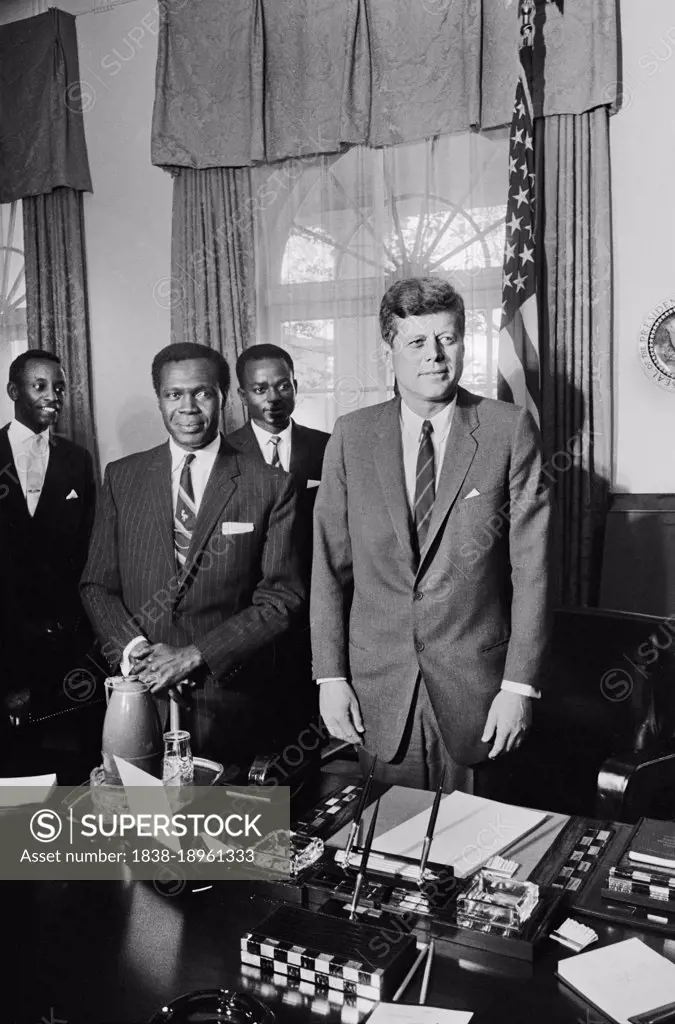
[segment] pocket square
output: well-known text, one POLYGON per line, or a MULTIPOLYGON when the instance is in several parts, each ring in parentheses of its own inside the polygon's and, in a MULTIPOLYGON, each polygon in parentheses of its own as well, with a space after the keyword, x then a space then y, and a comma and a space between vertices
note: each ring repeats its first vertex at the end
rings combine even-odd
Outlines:
POLYGON ((71 489, 71 491, 67 494, 66 499, 66 500, 77 499, 78 495, 75 489, 71 489))
POLYGON ((308 480, 307 483, 307 489, 314 488, 318 487, 320 484, 320 480, 308 480))
POLYGON ((255 524, 246 522, 221 522, 221 531, 223 535, 231 535, 252 532, 255 524))
POLYGON ((476 489, 475 488, 471 490, 469 494, 465 495, 464 500, 466 500, 473 497, 478 496, 480 492, 476 489))

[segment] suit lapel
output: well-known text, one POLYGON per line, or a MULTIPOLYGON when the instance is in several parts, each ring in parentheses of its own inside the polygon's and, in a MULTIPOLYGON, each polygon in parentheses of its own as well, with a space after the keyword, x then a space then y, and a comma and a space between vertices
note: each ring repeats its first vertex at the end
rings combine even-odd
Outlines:
POLYGON ((63 447, 60 443, 57 436, 51 434, 49 457, 47 468, 42 488, 34 514, 33 519, 39 521, 46 517, 52 517, 59 514, 62 510, 62 503, 66 501, 68 478, 68 460, 63 447))
POLYGON ((199 509, 183 573, 183 584, 177 598, 189 584, 198 556, 206 544, 222 511, 232 497, 236 489, 236 479, 240 474, 239 464, 233 449, 221 437, 221 445, 207 484, 199 509))
POLYGON ((7 502, 7 510, 14 522, 27 526, 30 522, 26 499, 22 490, 8 437, 8 426, 0 430, 0 499, 7 502))
POLYGON ((291 456, 289 469, 296 482, 299 486, 299 490, 304 490, 307 483, 311 454, 308 436, 302 428, 293 422, 291 437, 291 456))
POLYGON ((253 456, 264 462, 264 458, 250 422, 249 420, 237 434, 236 440, 233 442, 233 446, 245 453, 253 456))
POLYGON ((477 443, 472 433, 478 425, 478 417, 474 406, 465 402, 463 389, 459 389, 457 403, 447 443, 436 496, 432 510, 429 529, 424 547, 420 554, 419 571, 422 567, 436 536, 441 528, 455 501, 475 455, 477 443))
POLYGON ((414 564, 414 553, 411 538, 411 520, 405 482, 403 455, 400 421, 400 399, 395 399, 383 405, 374 446, 374 459, 377 476, 379 480, 385 505, 400 544, 408 556, 412 572, 414 564))
POLYGON ((169 577, 176 573, 173 537, 173 503, 171 485, 171 457, 168 441, 155 452, 148 476, 148 487, 142 492, 149 504, 151 515, 154 519, 163 553, 170 567, 169 577))

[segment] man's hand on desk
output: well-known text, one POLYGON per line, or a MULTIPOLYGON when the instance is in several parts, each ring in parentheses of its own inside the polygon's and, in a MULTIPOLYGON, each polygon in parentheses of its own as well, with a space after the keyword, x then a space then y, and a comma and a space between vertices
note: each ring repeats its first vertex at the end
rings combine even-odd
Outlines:
MULTIPOLYGON (((183 683, 203 662, 202 655, 196 646, 177 647, 159 643, 152 646, 139 660, 138 666, 132 662, 134 672, 141 681, 149 685, 151 693, 157 696, 170 696, 179 703, 189 707, 189 702, 182 697, 183 683)), ((136 648, 132 654, 136 656, 136 648)))
POLYGON ((341 740, 355 744, 361 744, 364 728, 358 701, 353 689, 346 680, 337 679, 323 681, 319 688, 319 699, 321 716, 331 735, 341 740))
POLYGON ((495 697, 490 707, 482 737, 483 742, 494 741, 488 757, 492 759, 503 753, 512 751, 518 748, 530 727, 532 715, 531 698, 502 689, 495 697))

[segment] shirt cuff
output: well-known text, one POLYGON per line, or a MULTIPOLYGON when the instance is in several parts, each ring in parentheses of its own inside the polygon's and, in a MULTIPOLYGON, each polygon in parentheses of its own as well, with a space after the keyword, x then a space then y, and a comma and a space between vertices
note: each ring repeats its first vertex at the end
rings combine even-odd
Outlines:
POLYGON ((521 683, 508 680, 502 680, 501 689, 527 697, 539 699, 541 696, 541 692, 535 688, 528 684, 521 683))
POLYGON ((339 677, 323 677, 316 680, 317 685, 327 682, 343 682, 348 683, 347 677, 341 676, 339 677))
POLYGON ((134 648, 141 642, 148 642, 146 636, 139 635, 130 641, 126 646, 123 651, 120 663, 120 670, 123 676, 129 676, 131 668, 129 657, 134 648))

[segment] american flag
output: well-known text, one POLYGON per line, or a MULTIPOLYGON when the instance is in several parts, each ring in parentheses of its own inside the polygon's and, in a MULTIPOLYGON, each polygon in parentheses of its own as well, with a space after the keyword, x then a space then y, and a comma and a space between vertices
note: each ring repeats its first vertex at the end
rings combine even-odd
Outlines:
POLYGON ((527 407, 539 422, 540 382, 540 369, 534 243, 534 216, 535 186, 532 103, 531 96, 534 1, 520 0, 521 33, 519 73, 510 132, 509 159, 509 179, 502 289, 502 314, 499 343, 498 368, 498 397, 527 407))

